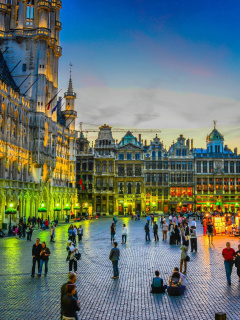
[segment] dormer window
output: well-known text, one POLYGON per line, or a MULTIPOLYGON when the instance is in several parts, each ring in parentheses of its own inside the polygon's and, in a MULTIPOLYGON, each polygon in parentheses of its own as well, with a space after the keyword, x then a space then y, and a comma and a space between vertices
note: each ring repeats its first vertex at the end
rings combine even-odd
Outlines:
POLYGON ((27 6, 26 21, 26 25, 31 26, 33 25, 34 17, 34 0, 27 0, 27 6))

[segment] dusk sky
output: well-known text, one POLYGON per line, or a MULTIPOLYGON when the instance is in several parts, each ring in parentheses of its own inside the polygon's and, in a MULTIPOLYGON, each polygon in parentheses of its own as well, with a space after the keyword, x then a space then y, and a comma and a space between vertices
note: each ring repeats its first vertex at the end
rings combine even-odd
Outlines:
MULTIPOLYGON (((159 135, 167 147, 182 133, 187 138, 194 138, 194 146, 204 147, 206 136, 213 129, 213 120, 217 120, 217 127, 225 137, 226 144, 232 148, 236 146, 240 148, 240 45, 240 1, 184 0, 180 1, 162 0, 123 0, 119 1, 109 0, 63 0, 63 8, 61 12, 61 19, 63 26, 61 33, 61 45, 63 49, 63 56, 60 60, 59 87, 66 90, 69 77, 69 62, 73 64, 73 83, 77 96, 76 106, 78 113, 77 123, 82 122, 100 125, 106 123, 113 127, 134 128, 157 128, 163 130, 159 135)), ((150 135, 143 135, 143 139, 153 139, 154 133, 150 135)), ((123 134, 114 134, 118 140, 123 134)), ((89 134, 89 139, 93 138, 94 134, 89 134)))

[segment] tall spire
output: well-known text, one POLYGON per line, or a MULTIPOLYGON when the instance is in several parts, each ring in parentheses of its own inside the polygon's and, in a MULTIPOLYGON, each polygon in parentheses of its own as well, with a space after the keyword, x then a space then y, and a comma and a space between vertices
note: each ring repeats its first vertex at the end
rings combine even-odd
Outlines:
POLYGON ((76 97, 76 94, 73 89, 72 79, 71 74, 72 76, 72 66, 73 66, 71 62, 70 65, 70 77, 68 87, 67 93, 66 91, 65 95, 68 96, 72 96, 76 97))

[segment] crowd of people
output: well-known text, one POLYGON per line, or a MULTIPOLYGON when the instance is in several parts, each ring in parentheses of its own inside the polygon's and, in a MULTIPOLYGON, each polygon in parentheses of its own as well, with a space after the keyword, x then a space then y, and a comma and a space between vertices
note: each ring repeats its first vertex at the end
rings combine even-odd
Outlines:
MULTIPOLYGON (((169 238, 169 245, 180 246, 180 262, 179 267, 175 267, 169 278, 168 283, 164 283, 157 269, 151 284, 151 293, 156 294, 167 292, 169 296, 180 296, 184 293, 188 284, 186 278, 188 261, 191 259, 188 254, 189 246, 191 247, 191 252, 197 252, 197 246, 196 221, 194 217, 190 223, 188 217, 183 217, 177 214, 169 215, 169 223, 162 215, 159 222, 155 220, 155 216, 147 216, 144 228, 146 241, 151 241, 151 231, 153 235, 155 242, 159 242, 159 232, 161 229, 162 235, 162 241, 166 242, 169 238)), ((77 313, 80 309, 80 305, 77 293, 76 283, 78 268, 78 262, 81 258, 81 254, 77 245, 77 239, 79 244, 83 241, 83 227, 70 224, 67 235, 68 239, 66 250, 67 254, 66 260, 69 264, 69 277, 68 282, 61 287, 61 313, 62 319, 77 319, 77 313)), ((32 271, 31 276, 35 277, 35 270, 37 264, 37 276, 41 277, 44 267, 44 275, 47 276, 48 270, 48 263, 51 253, 45 242, 40 243, 40 239, 38 237, 32 248, 32 271)), ((228 285, 231 285, 231 275, 234 264, 237 269, 237 273, 240 283, 240 244, 235 252, 228 241, 226 247, 222 252, 228 285)), ((112 261, 113 272, 112 279, 119 279, 119 270, 120 250, 116 241, 117 217, 113 216, 113 222, 110 227, 110 238, 113 245, 108 258, 112 261)), ((128 236, 128 229, 125 223, 121 226, 122 234, 122 244, 126 244, 128 236)), ((214 233, 211 219, 207 221, 207 233, 209 237, 211 243, 214 233)), ((56 225, 54 223, 50 229, 50 242, 54 242, 56 225)), ((26 230, 30 230, 32 226, 29 223, 26 230)))

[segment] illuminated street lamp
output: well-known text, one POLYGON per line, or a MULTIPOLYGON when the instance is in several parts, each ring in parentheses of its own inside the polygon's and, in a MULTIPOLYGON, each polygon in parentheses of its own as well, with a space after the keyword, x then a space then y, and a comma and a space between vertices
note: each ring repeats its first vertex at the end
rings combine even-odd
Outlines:
POLYGON ((11 228, 12 216, 12 214, 16 214, 17 212, 17 211, 14 207, 14 203, 11 201, 9 205, 9 207, 5 212, 5 214, 9 214, 10 216, 10 220, 9 229, 11 228))

